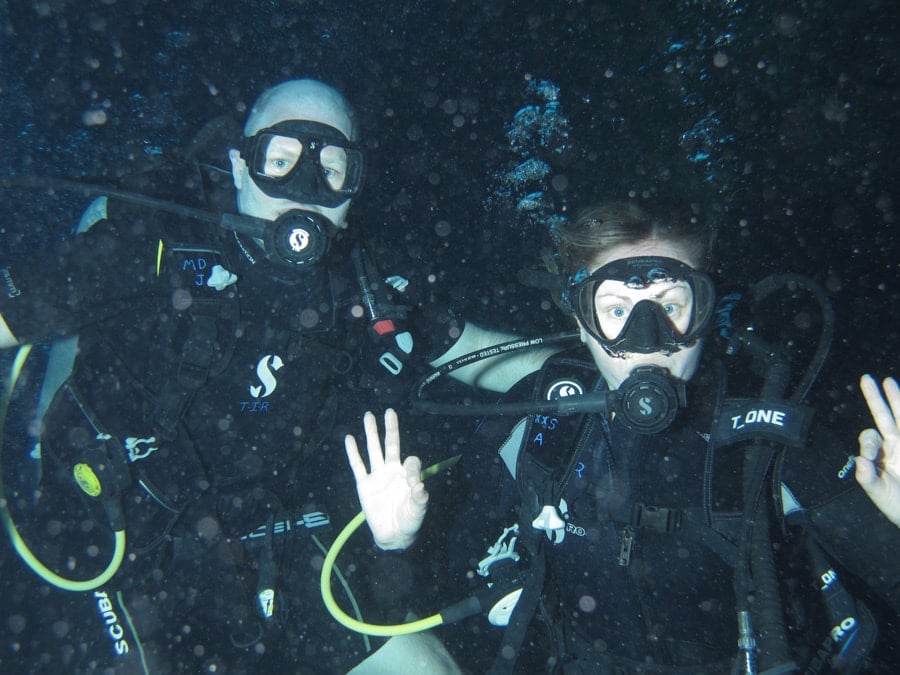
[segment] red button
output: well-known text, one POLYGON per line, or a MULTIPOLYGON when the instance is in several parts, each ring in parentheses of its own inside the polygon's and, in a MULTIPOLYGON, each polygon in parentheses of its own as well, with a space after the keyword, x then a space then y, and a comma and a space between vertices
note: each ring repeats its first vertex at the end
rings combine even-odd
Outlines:
POLYGON ((386 335, 395 332, 396 328, 392 320, 379 320, 373 324, 373 329, 377 335, 386 335))

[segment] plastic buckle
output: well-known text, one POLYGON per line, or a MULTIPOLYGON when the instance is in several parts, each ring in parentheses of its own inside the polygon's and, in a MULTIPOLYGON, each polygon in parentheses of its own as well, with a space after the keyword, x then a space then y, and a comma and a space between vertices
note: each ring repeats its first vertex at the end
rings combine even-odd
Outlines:
POLYGON ((492 565, 502 560, 511 560, 514 562, 518 562, 520 558, 519 554, 515 552, 515 548, 518 538, 519 527, 517 523, 509 527, 505 528, 500 536, 494 544, 488 548, 488 555, 478 563, 477 573, 481 576, 486 577, 490 575, 490 569, 492 565))
POLYGON ((680 529, 681 525, 682 514, 680 510, 661 507, 639 503, 635 503, 632 508, 631 519, 631 525, 637 528, 648 529, 659 532, 672 533, 680 529))

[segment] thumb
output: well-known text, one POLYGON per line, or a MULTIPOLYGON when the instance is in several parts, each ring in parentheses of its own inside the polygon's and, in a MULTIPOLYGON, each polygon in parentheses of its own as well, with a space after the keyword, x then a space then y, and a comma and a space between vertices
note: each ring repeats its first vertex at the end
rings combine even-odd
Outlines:
POLYGON ((429 499, 429 494, 425 488, 424 484, 420 483, 412 487, 410 495, 413 503, 421 507, 420 511, 424 512, 425 508, 424 508, 429 499))
POLYGON ((867 492, 874 487, 876 479, 876 474, 874 465, 871 460, 864 456, 856 457, 855 476, 856 480, 867 492))
POLYGON ((402 463, 407 477, 407 485, 409 486, 411 499, 414 504, 423 505, 427 503, 428 499, 428 494, 426 490, 421 476, 422 466, 421 460, 415 456, 410 456, 402 463))

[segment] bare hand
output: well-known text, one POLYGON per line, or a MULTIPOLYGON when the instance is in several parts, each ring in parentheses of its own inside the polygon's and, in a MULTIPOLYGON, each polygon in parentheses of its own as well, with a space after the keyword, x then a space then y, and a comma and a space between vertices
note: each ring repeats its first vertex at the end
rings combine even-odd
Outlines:
POLYGON ((864 375, 860 381, 860 386, 877 428, 864 429, 859 436, 859 455, 856 459, 856 479, 879 509, 896 525, 900 528, 900 388, 894 378, 888 378, 883 381, 884 395, 880 392, 877 382, 869 375, 864 375))

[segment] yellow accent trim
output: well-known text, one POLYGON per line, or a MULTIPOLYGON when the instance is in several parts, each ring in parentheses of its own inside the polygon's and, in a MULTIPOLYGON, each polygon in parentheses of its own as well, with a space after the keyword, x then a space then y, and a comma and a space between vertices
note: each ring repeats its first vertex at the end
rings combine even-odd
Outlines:
POLYGON ((160 239, 158 242, 157 258, 156 267, 156 273, 157 277, 160 277, 161 265, 164 249, 164 242, 160 239))
POLYGON ((78 463, 73 468, 73 475, 76 482, 85 494, 91 497, 99 497, 102 492, 101 482, 94 471, 91 466, 85 463, 78 463))

